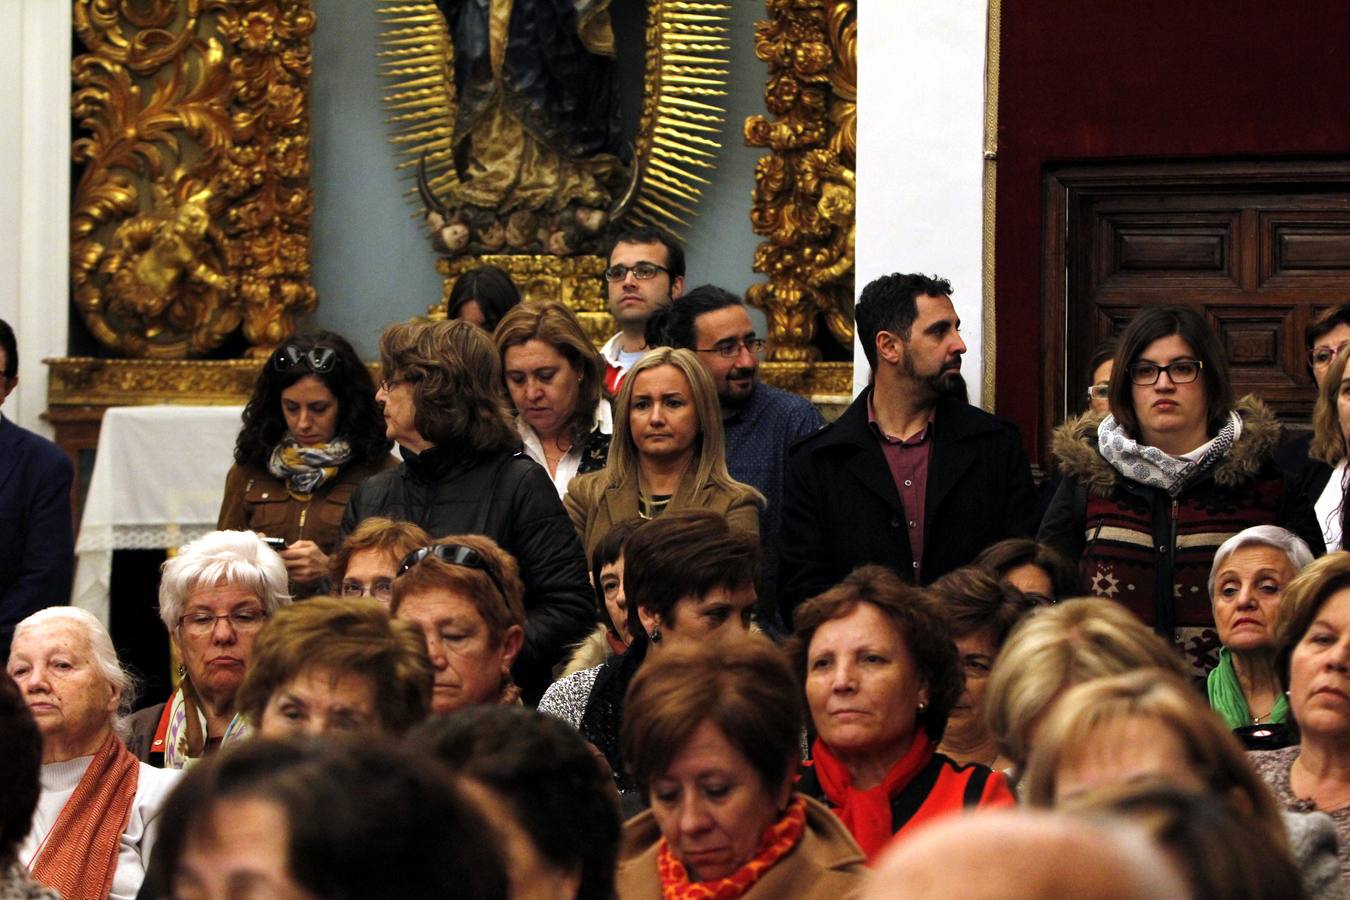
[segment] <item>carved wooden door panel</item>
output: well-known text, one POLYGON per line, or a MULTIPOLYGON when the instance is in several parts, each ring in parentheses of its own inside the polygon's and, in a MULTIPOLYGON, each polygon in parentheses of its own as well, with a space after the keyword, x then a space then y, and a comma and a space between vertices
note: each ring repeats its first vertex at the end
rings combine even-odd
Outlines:
POLYGON ((1087 364, 1100 341, 1121 330, 1138 308, 1153 305, 1191 305, 1207 317, 1229 353, 1236 396, 1256 393, 1292 424, 1307 424, 1315 398, 1312 377, 1304 358, 1303 333, 1308 322, 1324 307, 1350 300, 1350 163, 1193 163, 1065 167, 1047 175, 1045 296, 1047 359, 1058 361, 1043 381, 1042 424, 1047 431, 1067 413, 1077 413, 1086 406, 1087 364))

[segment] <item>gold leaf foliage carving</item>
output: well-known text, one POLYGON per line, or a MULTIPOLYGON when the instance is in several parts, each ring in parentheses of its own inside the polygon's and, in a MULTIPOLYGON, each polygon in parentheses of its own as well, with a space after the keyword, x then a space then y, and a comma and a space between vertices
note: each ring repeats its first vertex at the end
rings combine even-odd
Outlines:
POLYGON ((772 151, 757 162, 751 219, 752 229, 768 240, 757 247, 753 268, 769 280, 749 287, 748 301, 765 311, 774 361, 810 361, 821 357, 814 341, 821 321, 842 346, 851 346, 854 265, 857 69, 856 0, 765 0, 769 18, 756 24, 756 54, 769 65, 764 97, 768 114, 748 117, 744 127, 746 143, 772 151))
POLYGON ((123 355, 142 358, 184 358, 208 354, 240 327, 253 355, 263 355, 294 332, 295 318, 317 306, 309 260, 310 193, 307 88, 311 72, 310 39, 315 22, 308 0, 74 0, 74 27, 83 49, 72 62, 72 114, 77 124, 71 159, 80 169, 70 215, 72 299, 97 340, 123 355))

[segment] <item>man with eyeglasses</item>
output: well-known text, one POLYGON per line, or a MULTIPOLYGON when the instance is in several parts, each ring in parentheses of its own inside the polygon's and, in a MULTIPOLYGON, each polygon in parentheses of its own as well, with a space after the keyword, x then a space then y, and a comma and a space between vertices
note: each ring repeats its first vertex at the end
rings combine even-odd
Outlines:
POLYGON ((756 487, 768 500, 760 512, 760 534, 765 554, 764 581, 757 607, 758 621, 773 631, 779 618, 777 609, 778 535, 781 523, 781 507, 788 448, 797 440, 812 434, 825 424, 820 414, 806 398, 757 382, 758 361, 766 342, 756 335, 754 325, 741 299, 717 286, 704 285, 690 291, 661 312, 663 341, 670 346, 694 351, 715 382, 722 411, 728 471, 736 480, 756 487))
POLYGON ((638 228, 619 233, 612 246, 604 276, 606 282, 609 310, 621 329, 600 350, 606 362, 605 387, 610 394, 617 394, 624 374, 648 349, 646 326, 650 317, 683 294, 685 264, 683 247, 665 232, 652 228, 638 228))
POLYGON ((832 586, 860 564, 885 564, 909 582, 924 585, 970 562, 989 545, 1008 537, 1029 536, 1037 524, 1039 508, 1028 461, 1016 426, 968 404, 960 368, 965 346, 947 280, 916 274, 879 277, 864 288, 855 311, 856 329, 873 376, 871 384, 835 422, 793 446, 786 468, 781 536, 780 608, 788 625, 796 605, 832 586))
MULTIPOLYGON (((1325 379, 1338 352, 1350 344, 1350 304, 1340 304, 1324 310, 1305 330, 1306 364, 1320 394, 1325 379)), ((1275 463, 1290 481, 1299 481, 1310 462, 1309 451, 1312 438, 1312 430, 1302 430, 1276 452, 1275 463)))
MULTIPOLYGON (((73 572, 74 546, 71 503, 73 468, 68 456, 50 441, 15 424, 0 413, 0 663, 7 659, 14 626, 41 608, 69 603, 73 572)), ((0 407, 18 384, 18 354, 16 336, 8 324, 0 319, 0 407)))

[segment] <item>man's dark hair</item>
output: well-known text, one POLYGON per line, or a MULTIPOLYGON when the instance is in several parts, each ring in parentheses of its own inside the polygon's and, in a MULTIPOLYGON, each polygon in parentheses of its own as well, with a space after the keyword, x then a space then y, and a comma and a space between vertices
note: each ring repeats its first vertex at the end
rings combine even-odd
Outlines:
POLYGON ((704 314, 734 306, 744 306, 742 299, 719 287, 712 285, 703 285, 687 292, 656 314, 661 316, 663 321, 663 333, 660 340, 660 345, 693 350, 697 348, 696 320, 704 314))
POLYGON ((667 232, 659 228, 644 226, 623 230, 615 236, 606 255, 607 260, 612 258, 614 249, 618 244, 639 244, 660 243, 667 249, 667 267, 671 280, 685 275, 685 258, 683 248, 679 242, 667 232))
POLYGON ((0 375, 7 379, 11 379, 16 376, 18 367, 18 354, 16 338, 13 330, 9 324, 0 318, 0 350, 4 350, 5 362, 4 368, 0 375))
POLYGON ((521 706, 481 705, 425 721, 408 734, 407 746, 415 752, 424 753, 447 765, 456 775, 476 781, 497 794, 543 858, 559 870, 580 872, 577 900, 608 900, 614 896, 614 879, 622 827, 617 795, 611 778, 576 729, 562 721, 521 706))
POLYGON ((30 830, 31 820, 39 799, 40 783, 39 776, 42 753, 42 739, 35 721, 13 679, 5 671, 0 671, 0 758, 4 761, 0 768, 0 871, 4 871, 15 861, 18 848, 30 830))
POLYGON ((870 366, 876 368, 876 336, 883 330, 895 334, 908 341, 913 323, 917 316, 917 296, 950 296, 952 289, 949 281, 935 276, 896 273, 877 278, 864 287, 855 310, 856 327, 864 353, 870 366))

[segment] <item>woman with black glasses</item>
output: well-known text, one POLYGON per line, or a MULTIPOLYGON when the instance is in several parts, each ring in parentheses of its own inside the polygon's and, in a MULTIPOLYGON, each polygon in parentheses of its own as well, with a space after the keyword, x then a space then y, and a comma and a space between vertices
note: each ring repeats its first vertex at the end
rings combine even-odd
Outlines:
POLYGON ((1039 538, 1079 561, 1083 592, 1120 601, 1158 633, 1183 649, 1194 672, 1201 676, 1216 665, 1219 645, 1206 586, 1215 549, 1232 535, 1257 524, 1282 524, 1303 535, 1312 529, 1311 516, 1286 501, 1283 480, 1273 460, 1281 429, 1273 414, 1254 396, 1235 402, 1228 367, 1219 338, 1201 315, 1186 307, 1154 307, 1140 311, 1121 334, 1109 389, 1110 416, 1073 419, 1056 431, 1052 448, 1064 478, 1042 522, 1039 538))
POLYGON ((347 340, 332 332, 323 331, 297 336, 274 351, 264 364, 244 413, 217 525, 220 530, 251 530, 285 544, 279 549, 295 594, 304 597, 321 591, 329 566, 328 556, 335 550, 343 512, 356 486, 370 476, 394 465, 371 375, 347 340))

